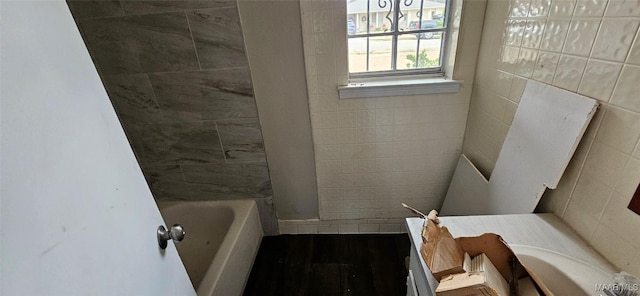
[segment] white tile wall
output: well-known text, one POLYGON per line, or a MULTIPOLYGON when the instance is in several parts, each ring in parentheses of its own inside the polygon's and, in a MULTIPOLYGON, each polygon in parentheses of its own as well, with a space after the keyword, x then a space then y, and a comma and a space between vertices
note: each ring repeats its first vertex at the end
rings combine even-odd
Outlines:
POLYGON ((618 267, 640 275, 640 240, 637 232, 640 227, 640 217, 626 208, 640 180, 640 62, 640 39, 637 34, 640 23, 640 2, 633 0, 552 0, 548 1, 528 0, 488 0, 483 34, 463 150, 485 175, 490 175, 504 139, 502 135, 510 124, 509 114, 515 110, 526 81, 530 78, 598 99, 603 104, 587 131, 557 189, 546 192, 539 209, 553 212, 560 216, 601 253, 618 267), (536 60, 532 72, 530 61, 534 56, 536 60))
POLYGON ((370 233, 406 233, 406 229, 404 225, 404 219, 400 218, 392 219, 350 219, 328 220, 278 220, 280 232, 282 234, 341 234, 370 233))
MULTIPOLYGON (((401 223, 378 223, 334 224, 328 222, 379 218, 394 219, 408 216, 409 212, 400 206, 402 201, 424 211, 439 207, 455 167, 455 160, 461 151, 479 43, 486 1, 468 1, 463 17, 465 26, 453 28, 460 37, 458 50, 449 58, 456 61, 456 65, 444 65, 451 70, 447 74, 464 81, 460 92, 453 94, 423 95, 362 99, 338 100, 337 87, 347 83, 346 1, 334 0, 301 1, 304 46, 317 171, 320 218, 316 227, 298 226, 299 222, 281 222, 283 233, 308 232, 396 232, 402 230, 401 223)), ((531 35, 539 34, 541 22, 530 28, 531 35)), ((461 7, 462 2, 455 0, 453 4, 461 7)))

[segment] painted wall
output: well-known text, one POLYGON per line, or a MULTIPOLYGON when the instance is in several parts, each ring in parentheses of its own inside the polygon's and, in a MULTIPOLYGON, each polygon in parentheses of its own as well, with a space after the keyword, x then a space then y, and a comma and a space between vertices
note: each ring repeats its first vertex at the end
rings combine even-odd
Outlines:
POLYGON ((71 15, 64 1, 1 1, 0 8, 1 59, 0 102, 0 164, 1 244, 0 295, 197 295, 172 242, 165 251, 160 252, 155 234, 158 225, 164 224, 150 191, 71 15))
POLYGON ((640 237, 636 234, 640 226, 640 217, 626 208, 640 180, 640 103, 638 96, 640 89, 640 43, 637 30, 640 24, 640 6, 637 1, 567 0, 488 0, 478 63, 463 150, 485 175, 490 175, 509 127, 527 79, 534 79, 597 99, 603 104, 590 126, 557 189, 546 193, 541 202, 539 210, 550 211, 561 217, 611 262, 618 267, 640 275, 640 237))
POLYGON ((317 174, 320 221, 302 223, 303 227, 296 227, 295 222, 285 222, 289 232, 314 232, 331 231, 358 232, 358 222, 337 224, 329 221, 359 220, 366 231, 373 232, 381 230, 380 225, 387 223, 397 223, 396 228, 384 230, 401 230, 401 219, 409 214, 399 203, 404 202, 426 211, 440 206, 461 150, 476 60, 485 2, 478 1, 470 2, 466 19, 468 26, 459 29, 466 46, 458 46, 457 70, 453 72, 454 78, 464 80, 460 93, 447 94, 342 100, 338 99, 337 86, 347 84, 346 1, 301 1, 303 41, 317 174))
POLYGON ((254 90, 261 121, 265 147, 268 152, 267 157, 274 193, 274 199, 279 219, 306 219, 318 217, 318 203, 314 156, 304 63, 302 44, 301 21, 299 16, 300 6, 299 1, 240 1, 237 6, 240 14, 250 68, 252 73, 254 90))
POLYGON ((272 189, 261 130, 236 2, 232 1, 67 1, 71 10, 143 170, 156 200, 195 200, 256 198, 267 234, 276 232, 268 226, 275 225, 275 215, 271 201, 272 189))

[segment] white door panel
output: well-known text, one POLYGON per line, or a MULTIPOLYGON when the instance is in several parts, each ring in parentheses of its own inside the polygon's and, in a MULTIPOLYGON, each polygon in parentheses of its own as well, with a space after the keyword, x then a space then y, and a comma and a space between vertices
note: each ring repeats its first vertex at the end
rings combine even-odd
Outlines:
POLYGON ((67 6, 64 1, 0 1, 1 36, 0 127, 1 142, 0 237, 0 295, 196 295, 172 242, 164 253, 159 250, 155 235, 156 227, 164 223, 67 6))

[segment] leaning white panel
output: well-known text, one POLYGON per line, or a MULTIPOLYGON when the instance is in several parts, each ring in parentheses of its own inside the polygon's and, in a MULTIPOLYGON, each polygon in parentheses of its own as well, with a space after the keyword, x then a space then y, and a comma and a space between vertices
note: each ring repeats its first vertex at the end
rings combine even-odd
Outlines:
POLYGON ((441 210, 439 214, 444 216, 451 215, 470 215, 487 213, 488 209, 488 187, 489 183, 486 179, 468 159, 464 154, 461 154, 453 178, 451 182, 441 210))
MULTIPOLYGON (((529 80, 487 186, 487 194, 469 195, 448 194, 441 212, 445 215, 494 214, 511 214, 532 213, 546 188, 556 188, 558 183, 599 104, 596 100, 552 86, 529 80), (483 204, 477 209, 469 210, 468 204, 483 204)), ((460 173, 469 173, 469 169, 461 172, 455 171, 454 182, 460 173)), ((473 191, 476 187, 470 182, 466 191, 473 191)), ((458 182, 456 186, 462 186, 458 182)))

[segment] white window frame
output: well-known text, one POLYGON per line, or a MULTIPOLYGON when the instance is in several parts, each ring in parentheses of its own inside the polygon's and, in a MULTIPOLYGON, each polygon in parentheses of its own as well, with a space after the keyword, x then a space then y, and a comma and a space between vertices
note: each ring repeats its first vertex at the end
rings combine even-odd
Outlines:
MULTIPOLYGON (((416 75, 435 77, 443 77, 444 73, 442 67, 446 52, 446 48, 451 12, 451 0, 446 0, 445 4, 443 28, 423 29, 404 31, 399 31, 397 25, 402 11, 396 7, 403 7, 399 4, 412 5, 405 3, 410 3, 414 1, 420 1, 420 7, 419 11, 423 12, 424 0, 377 0, 380 7, 384 9, 386 5, 390 5, 390 14, 392 14, 393 19, 390 32, 370 32, 370 20, 367 16, 367 32, 362 34, 347 35, 347 39, 367 37, 392 36, 391 70, 377 71, 368 71, 369 63, 369 43, 367 39, 367 71, 363 72, 349 72, 349 81, 357 83, 361 82, 367 78, 388 78, 394 80, 394 78, 416 75), (440 47, 439 65, 436 67, 413 69, 396 69, 397 65, 397 58, 398 36, 402 35, 411 34, 427 33, 428 32, 441 32, 440 47)), ((418 37, 416 49, 416 63, 418 63, 420 39, 418 37)), ((370 15, 370 10, 371 1, 367 1, 367 14, 370 15)), ((423 17, 421 12, 418 22, 422 25, 423 17)), ((408 78, 414 79, 412 76, 408 78)))
MULTIPOLYGON (((459 92, 462 81, 456 80, 452 80, 452 73, 445 73, 443 69, 451 69, 452 56, 455 56, 455 52, 451 52, 449 47, 451 42, 458 42, 454 40, 447 41, 445 38, 450 38, 452 27, 451 18, 454 13, 453 11, 452 0, 447 0, 445 8, 445 23, 442 24, 445 28, 441 42, 440 62, 440 66, 436 68, 410 69, 406 69, 391 71, 382 71, 360 72, 352 73, 347 70, 348 77, 348 81, 347 85, 338 86, 339 99, 371 98, 380 97, 390 97, 412 95, 441 94, 454 93, 459 92)), ((348 60, 348 54, 346 51, 345 54, 348 60)), ((417 30, 410 33, 420 32, 417 30)), ((345 36, 347 34, 345 25, 345 36)))

